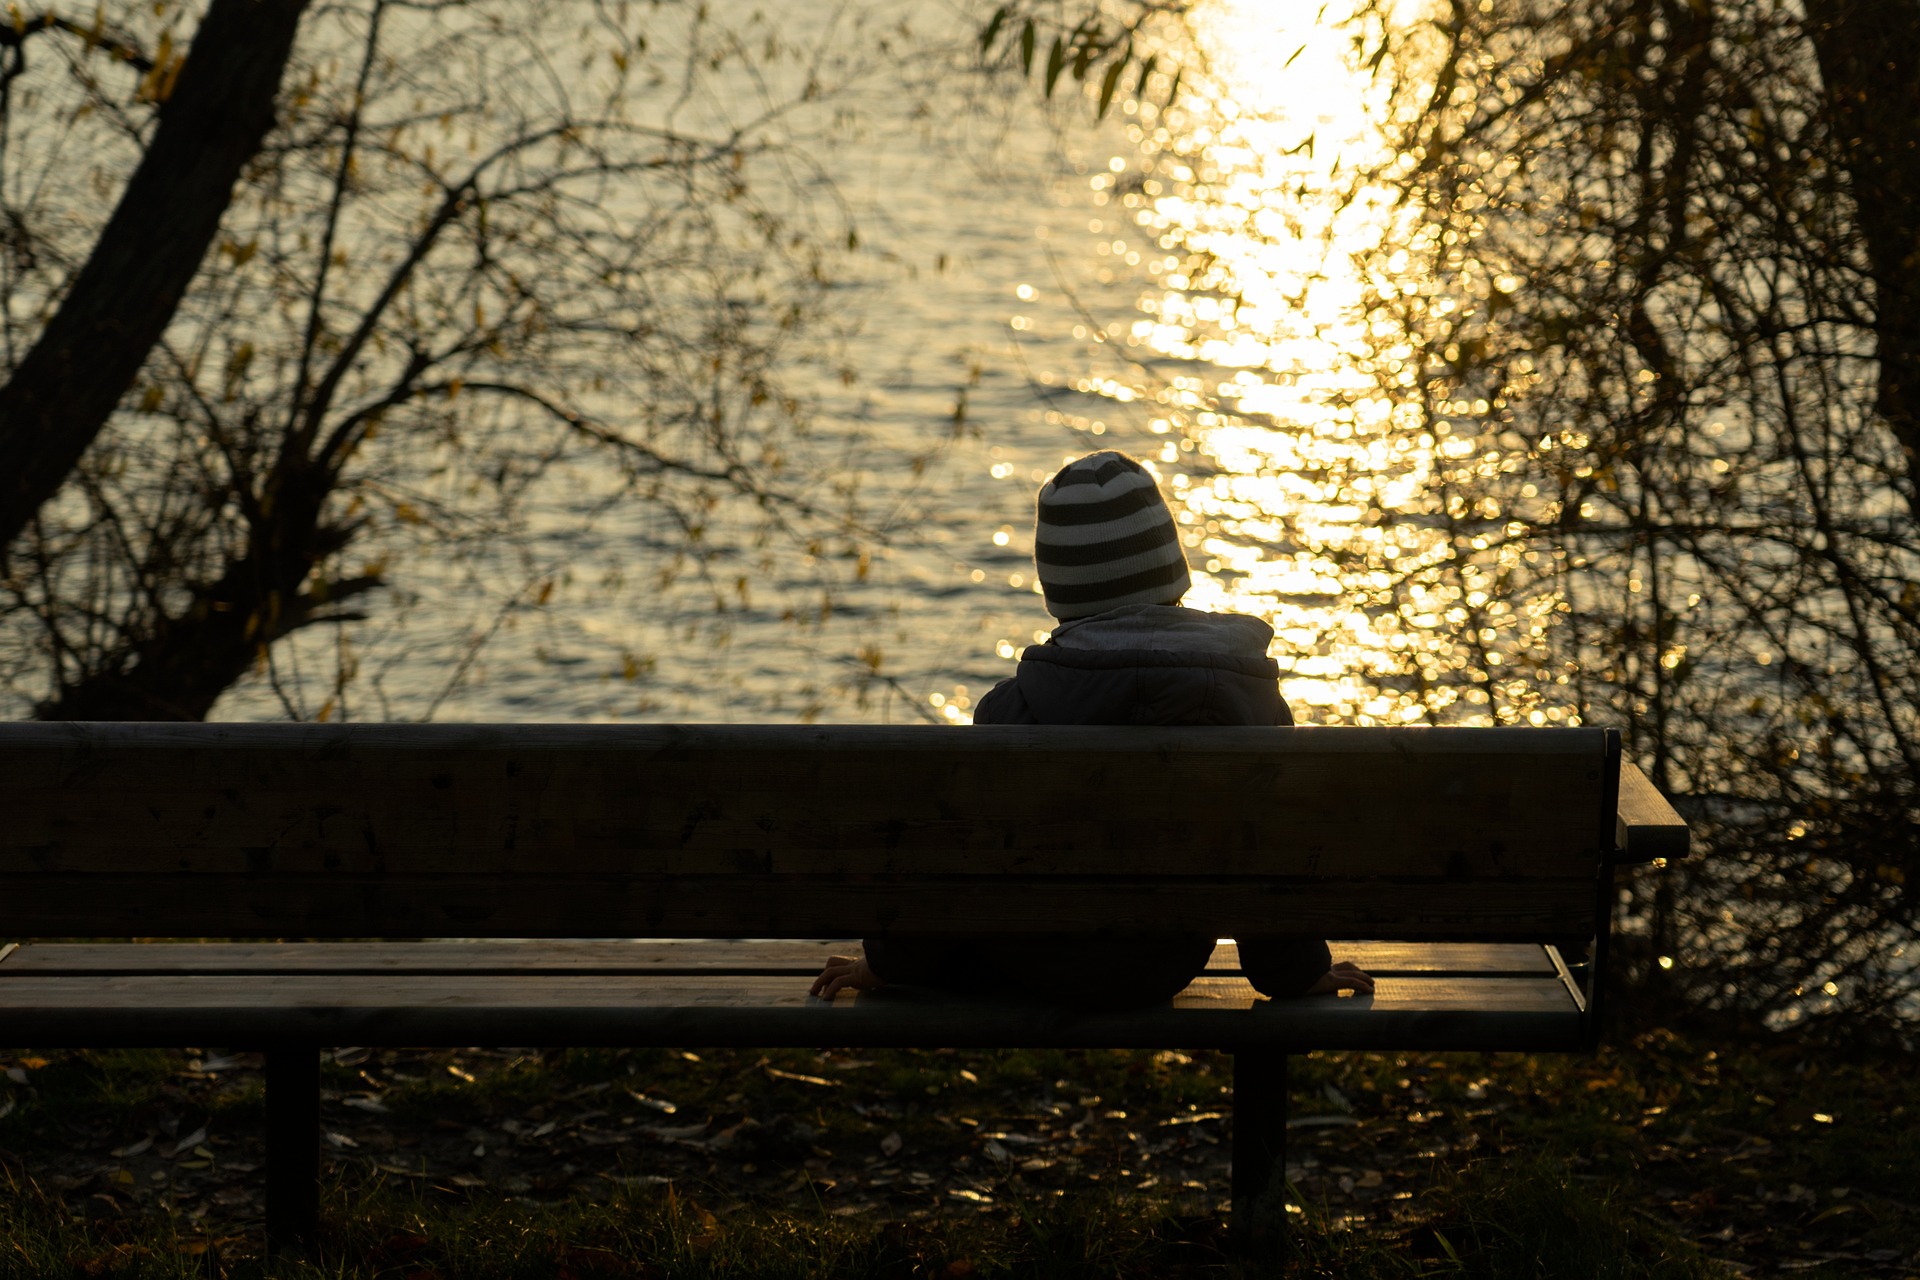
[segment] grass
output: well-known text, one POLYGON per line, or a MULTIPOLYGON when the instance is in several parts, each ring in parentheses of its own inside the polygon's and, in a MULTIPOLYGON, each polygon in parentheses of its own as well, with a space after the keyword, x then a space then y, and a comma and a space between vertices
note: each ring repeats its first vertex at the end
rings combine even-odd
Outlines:
POLYGON ((505 1051, 346 1053, 323 1071, 329 1173, 323 1237, 304 1258, 265 1260, 258 1249, 260 1084, 253 1060, 180 1051, 15 1054, 0 1104, 0 1276, 505 1278, 510 1277, 1240 1277, 1701 1277, 1782 1274, 1827 1278, 1920 1275, 1919 1082, 1899 1059, 1848 1061, 1784 1042, 1708 1046, 1655 1029, 1592 1056, 1314 1054, 1295 1060, 1288 1169, 1298 1203, 1291 1256, 1264 1264, 1234 1256, 1223 1234, 1229 1062, 1219 1055, 1121 1052, 505 1051))
POLYGON ((1607 1200, 1537 1174, 1520 1179, 1474 1176, 1452 1184, 1438 1197, 1437 1212, 1410 1238, 1368 1239, 1350 1231, 1332 1232, 1310 1217, 1300 1225, 1292 1259, 1265 1265, 1236 1259, 1223 1249, 1217 1221, 1170 1214, 1163 1205, 1102 1195, 1027 1205, 1004 1217, 952 1218, 930 1222, 850 1223, 819 1213, 746 1209, 720 1214, 670 1188, 552 1204, 485 1203, 454 1208, 420 1199, 404 1189, 374 1183, 347 1194, 325 1237, 306 1258, 265 1261, 245 1239, 181 1235, 160 1223, 133 1230, 75 1223, 56 1202, 31 1194, 16 1197, 2 1219, 11 1245, 6 1274, 23 1276, 262 1277, 302 1280, 349 1276, 526 1278, 687 1277, 691 1280, 738 1276, 872 1280, 1009 1276, 1053 1278, 1293 1275, 1316 1276, 1660 1277, 1681 1280, 1725 1274, 1670 1234, 1617 1213, 1607 1200))

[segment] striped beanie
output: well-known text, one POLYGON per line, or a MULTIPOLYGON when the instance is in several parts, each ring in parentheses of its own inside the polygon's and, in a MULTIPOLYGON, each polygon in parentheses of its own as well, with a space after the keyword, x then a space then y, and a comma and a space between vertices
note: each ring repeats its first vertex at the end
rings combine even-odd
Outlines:
POLYGON ((1100 451, 1067 464, 1038 493, 1034 559, 1047 610, 1061 622, 1088 617, 1132 604, 1169 604, 1177 602, 1191 584, 1176 524, 1151 475, 1135 460, 1117 451, 1100 451))

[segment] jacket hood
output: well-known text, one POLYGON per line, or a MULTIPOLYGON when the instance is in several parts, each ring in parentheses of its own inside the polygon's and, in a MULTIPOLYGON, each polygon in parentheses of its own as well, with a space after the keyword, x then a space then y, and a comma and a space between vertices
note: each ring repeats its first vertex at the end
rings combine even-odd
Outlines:
POLYGON ((1213 654, 1265 660, 1274 635, 1271 626, 1261 619, 1239 614, 1215 614, 1178 606, 1148 604, 1127 606, 1089 618, 1063 623, 1054 628, 1050 644, 1058 648, 1085 651, 1149 650, 1179 654, 1213 654))
POLYGON ((1242 615, 1214 614, 1168 605, 1135 605, 1059 626, 1048 643, 1026 648, 1013 678, 1002 682, 976 705, 975 723, 1259 725, 1291 724, 1293 720, 1278 692, 1278 666, 1266 653, 1273 631, 1264 621, 1242 615))

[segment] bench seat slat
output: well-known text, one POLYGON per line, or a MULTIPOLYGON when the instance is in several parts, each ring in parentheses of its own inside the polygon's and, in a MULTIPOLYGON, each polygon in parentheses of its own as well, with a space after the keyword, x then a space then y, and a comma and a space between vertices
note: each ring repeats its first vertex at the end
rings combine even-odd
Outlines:
POLYGON ((902 988, 822 1002, 808 998, 804 982, 792 977, 649 975, 631 980, 545 975, 450 980, 444 975, 101 976, 47 977, 22 975, 0 980, 0 1021, 10 1040, 81 1047, 178 1043, 455 1046, 476 1043, 528 1045, 960 1045, 1117 1047, 1514 1048, 1572 1047, 1580 1041, 1581 1019, 1569 993, 1557 979, 1453 976, 1383 979, 1372 999, 1259 1000, 1242 977, 1202 977, 1168 1006, 1121 1014, 1076 1015, 1040 1006, 973 1000, 902 988))
POLYGON ((724 937, 870 936, 891 933, 1056 933, 1130 936, 1199 931, 1220 934, 1281 932, 1333 938, 1368 938, 1387 932, 1409 940, 1519 940, 1590 935, 1593 923, 1593 879, 1478 881, 1394 879, 1291 881, 1269 877, 1228 879, 1155 877, 1024 878, 1012 884, 959 876, 880 879, 726 876, 651 879, 559 876, 205 876, 150 874, 101 878, 51 875, 33 880, 32 894, 0 894, 0 936, 81 937, 163 936, 188 937, 283 935, 302 937, 605 937, 631 934, 724 937))
MULTIPOLYGON (((854 954, 860 943, 853 939, 807 941, 757 940, 651 939, 628 941, 569 941, 372 943, 32 944, 0 957, 0 984, 12 975, 65 976, 118 973, 447 973, 452 974, 725 972, 743 974, 815 974, 830 954, 854 954)), ((1518 943, 1412 943, 1359 941, 1339 944, 1337 956, 1382 974, 1483 974, 1552 976, 1557 972, 1539 945, 1518 943)), ((1238 972, 1238 946, 1227 941, 1216 947, 1209 965, 1210 972, 1238 972)))

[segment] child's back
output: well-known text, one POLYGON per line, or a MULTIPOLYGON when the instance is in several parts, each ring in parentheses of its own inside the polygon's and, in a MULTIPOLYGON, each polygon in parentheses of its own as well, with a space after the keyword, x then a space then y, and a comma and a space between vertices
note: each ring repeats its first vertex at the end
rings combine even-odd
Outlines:
MULTIPOLYGON (((1294 721, 1278 689, 1278 666, 1266 651, 1274 633, 1256 617, 1195 611, 1177 604, 1191 583, 1176 524, 1150 474, 1130 457, 1109 450, 1071 462, 1040 490, 1037 502, 1035 562, 1047 608, 1059 622, 1048 642, 1025 649, 1014 676, 1001 682, 974 707, 976 724, 1141 725, 1290 725, 1294 721)), ((1020 991, 1078 1007, 1105 1008, 1158 1003, 1177 993, 1204 969, 1215 943, 1210 935, 1119 941, 1045 936, 962 939, 908 937, 865 940, 865 960, 835 958, 814 985, 815 994, 829 995, 843 985, 876 986, 894 982, 976 991, 1020 991)), ((1372 982, 1349 965, 1330 967, 1328 948, 1320 939, 1241 938, 1242 967, 1258 989, 1272 996, 1348 987, 1370 991, 1372 982)), ((1092 791, 1059 797, 1063 805, 1099 806, 1101 797, 1092 791)))

